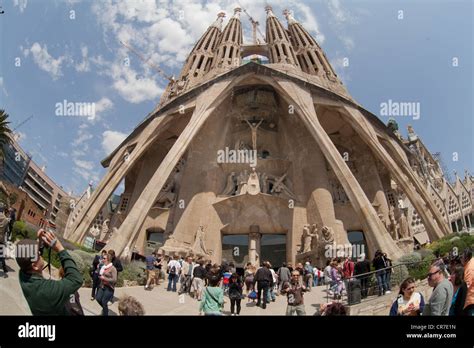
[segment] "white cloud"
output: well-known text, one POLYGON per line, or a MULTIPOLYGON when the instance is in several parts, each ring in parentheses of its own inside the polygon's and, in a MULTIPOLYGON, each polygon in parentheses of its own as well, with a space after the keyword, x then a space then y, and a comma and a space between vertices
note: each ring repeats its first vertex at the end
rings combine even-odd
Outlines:
POLYGON ((96 123, 94 122, 102 118, 102 114, 106 112, 107 111, 112 109, 114 105, 112 101, 108 98, 104 97, 97 101, 95 103, 95 116, 92 123, 96 123))
POLYGON ((81 177, 84 181, 96 183, 100 181, 100 177, 92 170, 87 170, 76 165, 76 166, 73 167, 73 171, 81 177))
POLYGON ((16 7, 18 6, 21 13, 26 9, 27 5, 27 0, 14 0, 14 4, 13 2, 14 7, 16 7))
POLYGON ((328 7, 330 12, 332 15, 332 19, 337 22, 342 23, 347 21, 349 17, 348 13, 342 8, 339 0, 330 0, 328 3, 328 7))
POLYGON ((96 113, 100 113, 110 109, 113 108, 113 102, 109 99, 105 97, 104 97, 99 100, 100 101, 95 102, 96 108, 95 106, 96 112, 96 113))
POLYGON ((335 28, 337 37, 341 40, 344 46, 348 50, 352 50, 355 46, 354 40, 352 39, 351 35, 347 34, 346 25, 356 23, 357 19, 348 11, 342 7, 340 0, 331 0, 327 3, 329 11, 331 15, 331 22, 335 28))
MULTIPOLYGON (((224 27, 233 14, 233 9, 240 5, 260 23, 259 30, 265 35, 266 14, 264 10, 265 3, 253 0, 210 0, 206 1, 198 0, 177 1, 171 0, 127 0, 116 2, 105 1, 93 2, 92 11, 103 30, 104 41, 111 50, 116 52, 118 59, 110 61, 101 56, 92 58, 90 62, 96 65, 99 73, 111 77, 113 87, 122 98, 132 103, 138 103, 149 100, 156 101, 168 82, 124 47, 120 46, 119 41, 125 42, 139 52, 146 60, 159 66, 171 76, 173 69, 180 69, 193 46, 215 19, 218 12, 223 11, 227 13, 224 27), (129 58, 131 62, 129 66, 122 63, 125 58, 129 58)), ((292 10, 296 19, 310 32, 320 44, 324 43, 325 35, 321 32, 318 20, 313 10, 313 5, 295 0, 280 1, 274 0, 272 4, 274 13, 286 27, 286 22, 282 13, 285 8, 292 10)), ((330 22, 340 23, 351 22, 353 18, 341 5, 340 0, 331 0, 327 6, 332 17, 330 22)), ((251 39, 251 27, 247 14, 241 13, 241 19, 246 43, 251 39)), ((354 42, 349 35, 341 34, 341 40, 348 49, 354 48, 354 42)))
POLYGON ((139 103, 148 100, 155 100, 162 94, 163 88, 157 85, 156 81, 150 77, 143 77, 139 75, 131 68, 118 63, 112 65, 109 76, 110 76, 114 79, 113 85, 114 89, 119 93, 122 98, 131 103, 139 103))
POLYGON ((348 68, 345 59, 349 59, 346 57, 338 57, 330 61, 331 66, 334 68, 337 74, 339 79, 346 85, 351 80, 350 76, 348 72, 348 68))
POLYGON ((93 139, 94 137, 89 130, 89 124, 84 123, 79 126, 76 138, 71 142, 72 150, 69 156, 71 157, 73 164, 73 172, 75 173, 85 181, 89 182, 91 181, 98 182, 100 179, 98 173, 99 172, 96 167, 96 163, 92 160, 91 160, 89 141, 93 139))
POLYGON ((74 159, 73 161, 76 166, 82 169, 89 171, 93 169, 94 167, 94 163, 90 161, 86 161, 77 159, 74 159))
POLYGON ((93 138, 93 135, 89 133, 79 131, 77 137, 72 143, 73 146, 76 146, 80 145, 93 138))
POLYGON ((8 93, 5 87, 4 80, 2 76, 0 76, 0 88, 7 97, 8 95, 8 93))
POLYGON ((86 72, 90 71, 90 64, 88 58, 88 47, 86 46, 82 46, 81 49, 82 58, 82 62, 75 65, 75 67, 76 71, 81 72, 86 72))
POLYGON ((301 3, 293 2, 291 9, 293 10, 295 18, 300 22, 303 26, 315 39, 319 44, 323 44, 325 40, 325 36, 320 30, 319 24, 317 20, 316 16, 313 15, 313 12, 309 6, 301 3))
POLYGON ((103 131, 103 135, 102 146, 104 150, 104 151, 107 155, 113 152, 127 136, 127 134, 116 131, 112 131, 108 130, 104 132, 103 131))
POLYGON ((42 46, 37 42, 35 42, 30 49, 25 49, 23 52, 26 58, 31 52, 34 61, 38 66, 39 68, 49 73, 51 77, 55 80, 62 76, 61 65, 69 59, 65 56, 60 56, 56 59, 51 56, 48 52, 46 45, 42 46))

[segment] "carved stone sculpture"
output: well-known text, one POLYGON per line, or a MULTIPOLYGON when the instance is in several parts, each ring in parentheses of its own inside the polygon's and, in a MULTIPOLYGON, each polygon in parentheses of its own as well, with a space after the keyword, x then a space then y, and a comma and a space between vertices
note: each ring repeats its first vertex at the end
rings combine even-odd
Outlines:
POLYGON ((389 232, 393 239, 394 240, 398 240, 399 238, 397 232, 397 226, 395 218, 394 209, 395 208, 391 207, 389 213, 389 224, 388 228, 389 232))
POLYGON ((255 168, 253 168, 253 170, 249 177, 249 179, 247 185, 247 192, 252 195, 256 195, 256 194, 260 193, 260 181, 258 175, 255 170, 255 168))
POLYGON ((301 247, 302 253, 310 252, 312 248, 312 239, 317 236, 316 235, 311 233, 310 230, 310 225, 306 224, 303 228, 302 241, 302 249, 301 247))
POLYGON ((241 172, 238 178, 238 190, 239 194, 245 194, 247 191, 247 187, 248 183, 249 175, 247 170, 243 170, 245 171, 241 172))
POLYGON ((210 255, 205 246, 204 239, 205 234, 203 226, 199 226, 198 230, 196 232, 193 245, 191 249, 195 255, 210 255))
POLYGON ((269 193, 269 178, 267 174, 265 173, 263 173, 260 178, 261 180, 261 192, 267 194, 269 193))
POLYGON ((107 219, 102 223, 102 227, 100 233, 101 238, 104 238, 107 234, 109 230, 109 228, 108 224, 110 221, 111 220, 107 219))
POLYGON ((173 187, 173 183, 172 181, 168 181, 164 186, 157 198, 156 203, 159 206, 163 208, 169 208, 173 206, 176 197, 176 193, 172 192, 173 187))
POLYGON ((403 238, 407 238, 411 237, 410 228, 410 227, 407 220, 406 213, 405 213, 407 209, 402 209, 400 216, 398 221, 400 229, 400 237, 403 238))
POLYGON ((252 143, 252 148, 253 150, 257 150, 257 132, 258 128, 261 124, 263 121, 264 120, 260 120, 258 123, 254 122, 250 123, 247 119, 246 121, 247 123, 251 129, 252 143))
POLYGON ((236 174, 235 172, 231 172, 227 178, 227 180, 226 185, 222 193, 222 195, 234 195, 236 191, 237 181, 236 174))
POLYGON ((272 189, 271 192, 272 193, 278 196, 281 196, 296 200, 295 196, 289 188, 284 184, 284 180, 285 180, 287 175, 286 172, 283 176, 279 177, 275 177, 275 181, 272 189))
POLYGON ((313 224, 311 227, 311 233, 314 235, 312 239, 311 245, 311 249, 313 250, 317 250, 320 244, 320 238, 316 224, 313 224))
POLYGON ((325 226, 321 229, 322 237, 322 242, 325 244, 333 244, 334 242, 334 233, 331 227, 325 226))
POLYGON ((99 236, 100 232, 100 230, 98 226, 97 225, 93 225, 93 226, 89 231, 93 237, 95 237, 99 236))

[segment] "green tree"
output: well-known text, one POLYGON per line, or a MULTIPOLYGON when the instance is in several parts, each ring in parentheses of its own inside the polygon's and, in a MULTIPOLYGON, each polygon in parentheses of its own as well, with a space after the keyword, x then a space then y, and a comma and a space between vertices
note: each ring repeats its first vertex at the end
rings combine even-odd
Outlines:
POLYGON ((0 172, 3 172, 4 153, 3 146, 10 143, 11 142, 11 138, 9 136, 12 132, 10 128, 9 127, 10 122, 7 120, 9 116, 3 109, 0 109, 0 172))

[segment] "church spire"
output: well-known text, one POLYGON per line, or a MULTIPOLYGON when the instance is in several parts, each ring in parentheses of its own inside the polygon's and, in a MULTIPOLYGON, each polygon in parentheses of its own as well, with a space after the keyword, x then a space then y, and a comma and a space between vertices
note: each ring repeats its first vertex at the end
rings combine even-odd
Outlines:
POLYGON ((287 19, 288 25, 288 31, 290 32, 291 42, 296 52, 297 59, 303 71, 309 74, 325 77, 333 81, 337 81, 337 76, 325 54, 314 38, 307 31, 293 16, 290 10, 285 10, 283 13, 287 19))
POLYGON ((221 31, 223 19, 225 16, 225 12, 220 12, 217 19, 207 30, 197 43, 191 52, 181 73, 180 77, 184 78, 187 74, 189 79, 195 79, 201 77, 210 70, 213 61, 215 48, 216 48, 221 35, 221 31))
POLYGON ((194 84, 204 76, 211 68, 214 58, 214 52, 221 36, 223 18, 225 17, 224 11, 217 14, 217 18, 208 28, 196 44, 188 56, 177 81, 169 83, 160 101, 160 104, 164 103, 170 98, 174 97, 194 84))
POLYGON ((286 30, 274 14, 271 6, 266 6, 267 17, 266 24, 266 40, 268 44, 270 59, 270 63, 291 64, 296 66, 300 66, 298 62, 286 30))
POLYGON ((215 55, 215 59, 213 64, 213 68, 231 68, 240 66, 241 62, 241 58, 240 49, 243 42, 242 33, 242 27, 240 19, 241 8, 238 7, 234 9, 234 14, 226 26, 221 36, 219 43, 217 47, 217 51, 215 55))

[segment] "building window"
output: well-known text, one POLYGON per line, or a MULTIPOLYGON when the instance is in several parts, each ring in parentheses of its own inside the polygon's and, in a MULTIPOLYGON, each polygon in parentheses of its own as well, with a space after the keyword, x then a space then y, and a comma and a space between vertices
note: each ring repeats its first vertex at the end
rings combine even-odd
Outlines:
POLYGON ((129 200, 129 197, 123 197, 122 200, 119 211, 121 212, 125 212, 127 208, 129 200))

